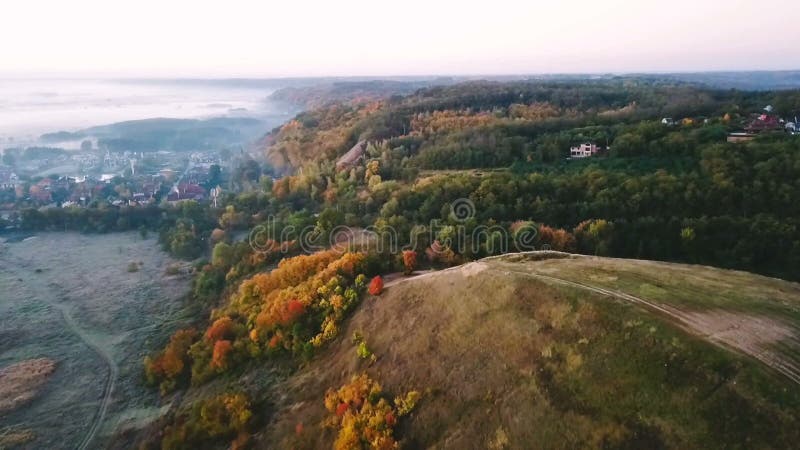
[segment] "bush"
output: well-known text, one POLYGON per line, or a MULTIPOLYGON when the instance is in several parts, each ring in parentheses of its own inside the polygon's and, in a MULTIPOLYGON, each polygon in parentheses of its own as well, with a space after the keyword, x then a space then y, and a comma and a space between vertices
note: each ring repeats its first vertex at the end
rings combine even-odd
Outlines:
POLYGON ((177 275, 181 273, 181 266, 178 264, 170 264, 165 270, 165 274, 169 276, 173 276, 177 275))
POLYGON ((253 415, 249 399, 242 393, 226 393, 196 403, 189 412, 179 415, 173 422, 164 429, 161 445, 161 449, 183 449, 216 447, 215 443, 221 440, 232 440, 230 448, 241 448, 249 437, 249 430, 253 422, 253 415))

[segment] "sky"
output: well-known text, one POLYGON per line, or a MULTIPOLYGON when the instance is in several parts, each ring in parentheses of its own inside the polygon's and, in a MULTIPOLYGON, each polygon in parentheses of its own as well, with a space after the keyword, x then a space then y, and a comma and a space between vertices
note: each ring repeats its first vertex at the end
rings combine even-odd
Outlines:
POLYGON ((721 70, 767 70, 800 69, 800 1, 709 0, 611 1, 557 0, 542 1, 332 0, 253 1, 247 0, 2 0, 0 7, 0 76, 20 77, 37 76, 236 77, 455 75, 573 73, 675 72, 721 70))

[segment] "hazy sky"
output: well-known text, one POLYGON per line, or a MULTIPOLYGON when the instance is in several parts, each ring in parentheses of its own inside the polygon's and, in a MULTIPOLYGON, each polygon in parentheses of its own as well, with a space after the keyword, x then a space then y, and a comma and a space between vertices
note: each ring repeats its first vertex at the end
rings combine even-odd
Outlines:
POLYGON ((25 76, 34 75, 237 76, 480 74, 575 72, 674 71, 760 69, 800 69, 800 1, 726 0, 597 1, 571 0, 528 1, 346 0, 310 1, 188 0, 2 0, 0 7, 0 75, 25 76))

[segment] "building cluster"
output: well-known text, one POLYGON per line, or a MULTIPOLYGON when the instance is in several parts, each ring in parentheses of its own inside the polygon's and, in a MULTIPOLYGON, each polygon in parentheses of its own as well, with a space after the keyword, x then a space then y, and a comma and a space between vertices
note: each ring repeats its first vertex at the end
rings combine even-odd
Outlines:
POLYGON ((18 203, 38 207, 87 207, 95 201, 103 201, 115 206, 135 206, 152 204, 163 200, 172 203, 188 200, 204 201, 209 198, 208 192, 204 185, 212 181, 209 174, 211 165, 202 164, 189 168, 182 175, 170 170, 167 177, 160 173, 153 175, 147 174, 120 176, 111 174, 79 176, 52 176, 22 181, 9 166, 0 166, 0 209, 14 209, 18 203))
MULTIPOLYGON (((115 206, 131 206, 144 205, 162 201, 175 202, 186 200, 208 200, 209 193, 206 187, 217 183, 221 174, 219 152, 195 152, 190 154, 164 151, 150 152, 102 152, 80 150, 36 159, 16 157, 11 166, 0 164, 0 210, 14 209, 20 205, 38 207, 85 207, 96 201, 102 201, 115 206)), ((16 150, 17 156, 24 153, 20 150, 16 150)))
POLYGON ((792 119, 788 120, 779 117, 773 113, 773 106, 767 105, 761 113, 753 114, 743 126, 743 130, 729 133, 726 141, 734 143, 750 141, 760 134, 768 132, 785 132, 794 135, 800 133, 800 127, 796 116, 792 119))

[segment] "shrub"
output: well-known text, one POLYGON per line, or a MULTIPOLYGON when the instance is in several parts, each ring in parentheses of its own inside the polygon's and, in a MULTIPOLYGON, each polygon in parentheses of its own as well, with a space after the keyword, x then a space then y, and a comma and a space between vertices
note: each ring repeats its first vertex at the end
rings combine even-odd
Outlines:
POLYGON ((375 355, 371 352, 367 346, 366 342, 362 341, 358 344, 357 349, 357 354, 360 359, 372 359, 375 355))
POLYGON ((180 265, 176 264, 170 264, 165 270, 165 274, 171 276, 177 275, 181 273, 181 269, 180 265))

